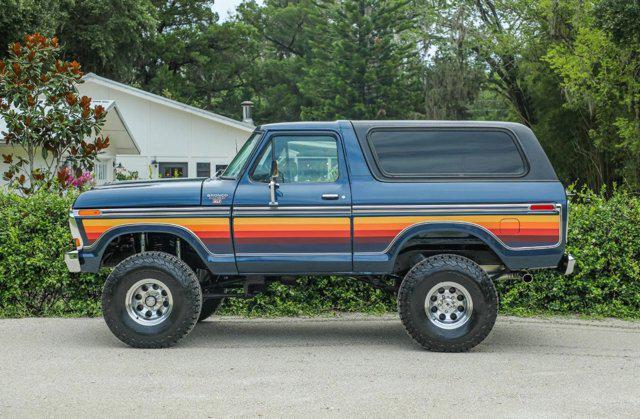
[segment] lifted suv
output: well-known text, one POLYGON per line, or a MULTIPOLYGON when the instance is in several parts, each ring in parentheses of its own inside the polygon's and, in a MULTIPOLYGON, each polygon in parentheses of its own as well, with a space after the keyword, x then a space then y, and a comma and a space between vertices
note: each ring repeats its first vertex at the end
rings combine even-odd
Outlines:
POLYGON ((300 275, 351 275, 397 293, 399 317, 410 335, 424 348, 439 351, 465 351, 481 342, 493 327, 499 307, 493 281, 505 276, 531 279, 530 269, 558 268, 570 275, 574 264, 573 257, 564 254, 567 228, 567 201, 564 189, 532 131, 520 124, 487 122, 366 121, 274 124, 258 127, 222 175, 216 178, 119 183, 95 188, 79 196, 71 211, 70 225, 78 249, 65 255, 69 270, 95 272, 103 266, 115 266, 104 287, 102 302, 105 320, 115 336, 134 347, 166 347, 174 344, 190 332, 196 322, 212 315, 225 298, 254 296, 270 281, 288 281, 300 275))

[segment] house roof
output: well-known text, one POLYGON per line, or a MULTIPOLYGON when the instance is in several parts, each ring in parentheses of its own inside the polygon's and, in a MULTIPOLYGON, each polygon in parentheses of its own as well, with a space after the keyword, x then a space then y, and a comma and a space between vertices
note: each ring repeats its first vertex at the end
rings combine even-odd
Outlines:
POLYGON ((117 154, 140 154, 140 148, 125 120, 119 110, 115 101, 111 100, 91 100, 91 107, 93 108, 99 105, 103 106, 107 112, 105 124, 101 131, 101 135, 110 137, 110 142, 114 145, 117 154))
POLYGON ((99 76, 94 73, 89 73, 83 76, 83 80, 92 82, 141 98, 172 108, 193 114, 204 118, 248 132, 252 132, 255 128, 252 124, 247 123, 230 118, 211 112, 145 91, 116 81, 99 76))
MULTIPOLYGON (((118 108, 116 102, 112 100, 92 100, 90 106, 94 108, 99 105, 103 106, 106 112, 106 119, 101 131, 102 136, 108 136, 115 149, 117 154, 140 154, 140 148, 118 108)), ((3 118, 0 116, 0 133, 6 129, 6 124, 3 118)), ((4 139, 0 135, 0 144, 5 144, 4 139)))

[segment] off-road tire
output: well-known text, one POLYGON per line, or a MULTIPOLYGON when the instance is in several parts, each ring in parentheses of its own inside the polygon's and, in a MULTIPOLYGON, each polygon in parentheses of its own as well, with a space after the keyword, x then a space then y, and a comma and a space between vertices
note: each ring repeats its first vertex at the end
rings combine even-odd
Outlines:
POLYGON ((162 252, 144 252, 129 257, 116 266, 105 282, 102 298, 102 306, 104 318, 109 328, 116 337, 128 345, 138 348, 163 348, 173 346, 191 331, 199 318, 202 305, 202 296, 200 284, 194 272, 180 259, 170 254, 162 252), (169 289, 173 297, 173 305, 172 310, 168 317, 161 323, 152 326, 137 324, 130 316, 126 308, 126 294, 130 287, 140 279, 154 278, 162 281, 169 289))
POLYGON ((457 255, 443 254, 430 257, 416 264, 406 275, 400 286, 398 294, 398 309, 401 320, 407 332, 419 345, 428 350, 442 352, 463 352, 475 347, 487 337, 495 323, 498 310, 498 296, 492 281, 479 265, 467 258, 457 255), (429 320, 425 307, 425 300, 429 291, 437 284, 445 279, 460 284, 467 289, 473 301, 473 310, 468 321, 458 328, 450 330, 438 327, 429 320))
POLYGON ((198 319, 198 323, 208 318, 213 315, 222 304, 225 300, 222 298, 218 298, 214 299, 208 299, 203 301, 200 315, 198 319))

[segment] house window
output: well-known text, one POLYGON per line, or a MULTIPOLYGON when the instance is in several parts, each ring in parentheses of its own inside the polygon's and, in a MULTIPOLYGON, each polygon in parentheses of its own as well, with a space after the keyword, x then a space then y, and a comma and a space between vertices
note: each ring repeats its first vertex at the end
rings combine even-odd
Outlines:
POLYGON ((105 182, 107 179, 107 163, 105 162, 99 162, 96 164, 95 171, 96 181, 99 183, 105 182))
POLYGON ((188 163, 176 162, 163 162, 159 164, 159 176, 162 178, 184 178, 188 176, 188 163))
POLYGON ((207 162, 198 162, 197 165, 197 177, 201 178, 199 177, 209 178, 211 174, 211 163, 207 162))

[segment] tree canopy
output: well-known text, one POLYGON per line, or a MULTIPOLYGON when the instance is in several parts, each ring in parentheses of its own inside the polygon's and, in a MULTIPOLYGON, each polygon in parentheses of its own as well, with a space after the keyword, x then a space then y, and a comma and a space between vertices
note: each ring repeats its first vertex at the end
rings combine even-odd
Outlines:
POLYGON ((0 42, 6 45, 36 31, 52 36, 58 34, 65 59, 81 61, 83 69, 237 119, 241 101, 249 99, 255 103, 254 119, 259 123, 289 120, 356 119, 490 119, 517 121, 532 127, 564 182, 585 184, 597 190, 614 183, 640 188, 640 76, 640 3, 636 0, 418 0, 244 0, 232 19, 222 22, 212 8, 214 0, 0 0, 0 42))

